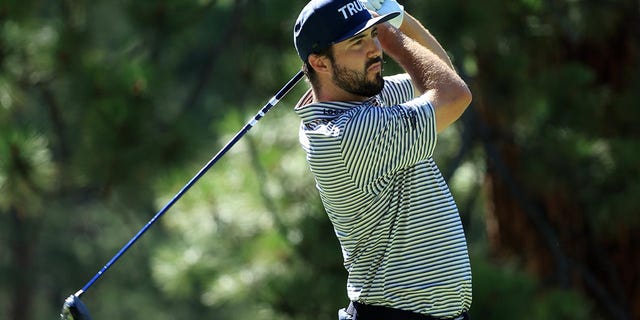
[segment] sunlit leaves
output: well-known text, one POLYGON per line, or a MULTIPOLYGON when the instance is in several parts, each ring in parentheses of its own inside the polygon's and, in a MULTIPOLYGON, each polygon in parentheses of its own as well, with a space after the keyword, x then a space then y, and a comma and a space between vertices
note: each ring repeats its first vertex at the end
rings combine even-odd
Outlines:
POLYGON ((51 77, 55 66, 54 57, 54 50, 58 40, 58 33, 53 25, 39 25, 34 23, 20 24, 15 21, 8 20, 3 22, 0 29, 1 37, 4 41, 7 48, 4 66, 7 72, 17 79, 23 79, 24 81, 37 82, 51 77))
MULTIPOLYGON (((202 295, 202 303, 209 306, 217 306, 254 299, 256 294, 268 296, 270 289, 264 285, 273 279, 290 273, 291 261, 297 259, 293 246, 305 235, 295 231, 304 216, 323 212, 311 212, 307 202, 317 200, 311 179, 304 164, 304 157, 297 144, 297 117, 288 110, 278 110, 266 117, 220 160, 176 207, 171 215, 166 216, 163 224, 172 239, 160 248, 154 258, 153 268, 155 277, 166 293, 172 296, 181 296, 198 290, 202 295)), ((230 128, 236 122, 238 130, 242 123, 232 115, 225 122, 230 128)), ((220 146, 231 137, 226 135, 220 139, 220 146)), ((168 198, 161 198, 159 202, 165 202, 168 198)), ((171 181, 178 178, 170 176, 171 181)))
POLYGON ((51 191, 54 186, 56 170, 49 151, 47 141, 44 137, 31 133, 9 132, 0 129, 0 212, 6 211, 11 207, 18 210, 23 214, 33 214, 40 213, 43 206, 41 194, 51 191))

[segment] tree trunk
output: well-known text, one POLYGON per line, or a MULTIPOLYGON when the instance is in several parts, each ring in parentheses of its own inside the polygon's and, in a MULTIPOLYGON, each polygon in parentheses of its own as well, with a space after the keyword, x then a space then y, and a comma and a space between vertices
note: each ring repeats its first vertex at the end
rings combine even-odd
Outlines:
POLYGON ((609 146, 626 143, 617 150, 626 150, 638 139, 637 112, 626 108, 637 108, 637 101, 630 103, 637 95, 635 73, 628 71, 638 67, 640 24, 638 2, 602 7, 609 15, 600 15, 603 11, 595 7, 583 7, 582 11, 591 13, 606 22, 607 28, 598 29, 599 34, 579 33, 580 29, 555 16, 539 16, 553 30, 545 41, 556 44, 548 48, 540 45, 542 37, 534 35, 524 25, 512 25, 505 34, 515 34, 526 40, 501 47, 497 40, 494 47, 477 48, 477 72, 473 111, 476 116, 488 163, 486 182, 488 191, 486 222, 491 251, 498 258, 517 258, 527 270, 546 284, 577 288, 592 298, 600 312, 608 319, 640 319, 640 233, 633 217, 637 215, 634 199, 618 196, 631 194, 638 189, 632 180, 639 176, 632 160, 612 160, 617 179, 613 182, 590 185, 583 183, 591 180, 590 175, 582 179, 583 169, 580 163, 566 163, 572 159, 550 159, 555 151, 547 152, 547 159, 542 151, 563 146, 544 142, 533 148, 525 144, 536 139, 544 139, 533 134, 517 141, 515 124, 522 123, 523 116, 516 113, 538 107, 521 96, 535 91, 548 108, 546 122, 526 125, 539 126, 535 132, 547 132, 553 121, 561 121, 557 127, 575 132, 589 142, 601 139, 609 146), (578 85, 557 81, 561 91, 548 82, 558 72, 570 67, 587 73, 578 85), (530 183, 532 162, 546 166, 539 181, 546 181, 546 185, 530 183), (592 203, 603 203, 602 208, 597 209, 577 196, 578 192, 587 190, 603 199, 593 199, 592 203), (602 214, 615 231, 608 231, 587 214, 602 214), (566 179, 556 176, 571 167, 566 174, 579 178, 566 179), (611 204, 616 201, 626 202, 624 207, 611 204), (586 100, 596 96, 596 102, 586 100))
POLYGON ((31 319, 32 301, 32 280, 34 277, 33 270, 33 250, 35 246, 34 239, 31 234, 27 217, 14 207, 9 210, 12 225, 9 237, 11 255, 10 260, 12 272, 11 284, 13 293, 10 298, 10 302, 8 316, 8 320, 26 320, 31 319))

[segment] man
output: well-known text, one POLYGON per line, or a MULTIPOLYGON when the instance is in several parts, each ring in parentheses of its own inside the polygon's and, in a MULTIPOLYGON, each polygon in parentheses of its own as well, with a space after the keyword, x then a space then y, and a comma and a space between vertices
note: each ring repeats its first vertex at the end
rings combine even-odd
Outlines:
POLYGON ((471 303, 471 273, 466 241, 456 205, 446 184, 432 157, 437 134, 456 121, 470 103, 472 93, 455 71, 447 55, 435 38, 394 0, 371 0, 367 3, 350 0, 311 0, 301 12, 294 27, 294 42, 312 89, 297 103, 296 112, 301 118, 300 139, 323 203, 342 248, 345 268, 348 272, 347 292, 351 303, 348 309, 338 311, 341 319, 371 320, 376 319, 464 319, 471 303), (407 73, 382 78, 383 51, 401 65, 407 73), (367 8, 377 10, 375 18, 367 8), (399 29, 386 22, 395 22, 399 29))

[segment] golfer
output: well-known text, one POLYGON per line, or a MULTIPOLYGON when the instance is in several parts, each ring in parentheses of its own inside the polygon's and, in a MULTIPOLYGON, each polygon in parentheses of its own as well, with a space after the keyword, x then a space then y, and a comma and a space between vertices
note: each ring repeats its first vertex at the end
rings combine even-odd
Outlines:
POLYGON ((470 90, 456 72, 446 53, 430 32, 395 1, 312 0, 301 11, 294 27, 295 47, 304 64, 303 69, 311 88, 294 109, 301 119, 300 140, 322 201, 340 243, 348 276, 347 291, 350 302, 349 307, 339 310, 339 318, 360 320, 466 319, 471 302, 471 272, 466 240, 456 204, 433 158, 438 134, 459 118, 471 101, 470 90), (396 61, 407 73, 383 77, 383 53, 396 61))

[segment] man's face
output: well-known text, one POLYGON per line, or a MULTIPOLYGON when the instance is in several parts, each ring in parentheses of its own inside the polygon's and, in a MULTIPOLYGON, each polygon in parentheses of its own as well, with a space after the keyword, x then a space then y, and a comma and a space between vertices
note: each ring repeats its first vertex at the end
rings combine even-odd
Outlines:
POLYGON ((377 39, 377 29, 374 27, 356 36, 334 45, 333 52, 332 66, 334 71, 332 79, 337 86, 349 93, 363 97, 369 97, 377 95, 382 90, 384 83, 382 76, 382 51, 379 43, 377 39))

